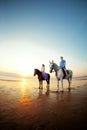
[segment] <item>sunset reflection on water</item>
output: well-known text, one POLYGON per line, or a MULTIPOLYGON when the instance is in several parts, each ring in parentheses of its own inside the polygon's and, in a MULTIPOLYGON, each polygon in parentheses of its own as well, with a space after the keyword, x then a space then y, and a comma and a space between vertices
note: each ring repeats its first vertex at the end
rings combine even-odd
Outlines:
POLYGON ((20 102, 23 104, 27 104, 29 101, 29 95, 28 88, 29 86, 27 85, 29 85, 27 81, 25 81, 27 80, 23 78, 21 84, 20 82, 21 89, 21 93, 20 102))

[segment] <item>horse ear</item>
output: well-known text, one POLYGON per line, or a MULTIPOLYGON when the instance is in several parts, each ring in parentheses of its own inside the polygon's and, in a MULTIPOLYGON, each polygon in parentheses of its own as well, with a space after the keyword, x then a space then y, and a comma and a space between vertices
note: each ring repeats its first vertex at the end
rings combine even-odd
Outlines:
POLYGON ((51 61, 48 62, 51 63, 51 61))
POLYGON ((53 63, 54 63, 53 59, 52 62, 53 63))

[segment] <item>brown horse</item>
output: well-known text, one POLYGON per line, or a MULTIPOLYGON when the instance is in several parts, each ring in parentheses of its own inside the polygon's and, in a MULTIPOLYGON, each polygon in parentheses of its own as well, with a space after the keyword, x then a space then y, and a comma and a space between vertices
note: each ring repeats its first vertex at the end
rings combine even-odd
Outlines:
POLYGON ((46 75, 47 73, 47 79, 44 78, 41 71, 37 69, 34 69, 34 76, 37 75, 38 76, 39 84, 39 89, 43 89, 43 80, 46 80, 47 84, 47 91, 49 91, 50 80, 50 76, 47 72, 46 75))

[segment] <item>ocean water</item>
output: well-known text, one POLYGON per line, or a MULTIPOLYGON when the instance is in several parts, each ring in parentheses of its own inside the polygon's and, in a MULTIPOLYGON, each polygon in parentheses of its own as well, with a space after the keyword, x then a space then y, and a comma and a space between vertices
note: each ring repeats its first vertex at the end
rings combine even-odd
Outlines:
MULTIPOLYGON (((70 97, 71 96, 68 92, 67 87, 68 85, 67 80, 64 80, 64 92, 65 93, 64 97, 61 91, 60 94, 56 93, 57 87, 57 85, 56 78, 51 78, 50 85, 50 91, 48 95, 46 92, 46 83, 44 80, 43 85, 43 90, 39 90, 38 87, 39 84, 38 81, 37 77, 25 78, 15 78, 5 77, 1 77, 0 80, 0 129, 3 129, 5 125, 5 129, 9 129, 10 126, 13 130, 13 127, 17 127, 18 129, 27 126, 31 126, 34 124, 36 126, 32 126, 35 127, 36 129, 38 121, 40 121, 41 116, 42 114, 46 121, 46 119, 44 116, 45 113, 45 117, 47 113, 55 113, 52 111, 52 107, 57 100, 62 101, 65 99, 70 97), (20 126, 22 127, 19 127, 20 126)), ((71 93, 76 91, 76 89, 82 89, 84 90, 83 86, 87 85, 87 80, 86 78, 82 79, 81 78, 79 79, 73 78, 75 79, 72 79, 71 89, 71 93)), ((61 90, 61 82, 60 84, 60 92, 61 90)), ((43 122, 39 122, 41 123, 43 124, 43 122)), ((46 123, 45 121, 44 123, 46 123)))

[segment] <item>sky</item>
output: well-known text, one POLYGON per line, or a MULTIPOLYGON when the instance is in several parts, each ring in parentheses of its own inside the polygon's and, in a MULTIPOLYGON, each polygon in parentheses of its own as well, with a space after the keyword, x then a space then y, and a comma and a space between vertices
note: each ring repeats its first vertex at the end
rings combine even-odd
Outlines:
POLYGON ((87 75, 87 1, 85 0, 0 0, 0 72, 4 72, 19 73, 23 75, 32 75, 33 73, 34 68, 36 68, 41 69, 41 65, 45 63, 46 71, 47 72, 49 72, 49 60, 53 60, 59 65, 60 60, 60 56, 63 56, 66 61, 66 67, 67 69, 71 69, 73 71, 74 75, 87 75))

